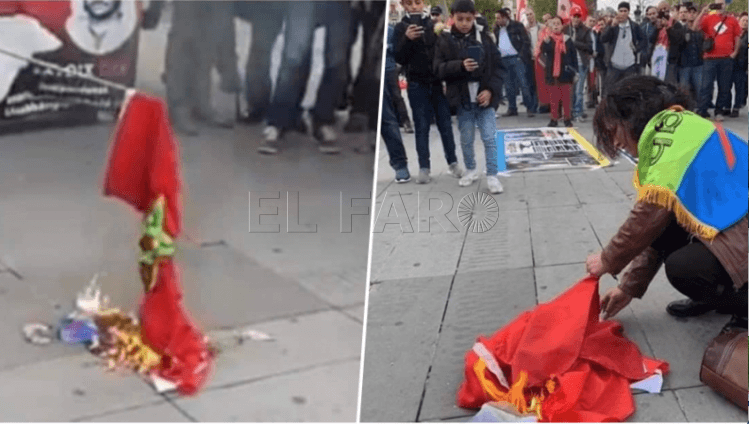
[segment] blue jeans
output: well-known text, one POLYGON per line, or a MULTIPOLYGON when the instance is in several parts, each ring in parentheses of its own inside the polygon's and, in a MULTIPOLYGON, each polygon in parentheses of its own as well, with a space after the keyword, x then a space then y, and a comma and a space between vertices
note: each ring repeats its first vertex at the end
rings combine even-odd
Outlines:
POLYGON ((436 115, 436 122, 441 138, 446 160, 449 165, 458 161, 455 152, 455 142, 453 133, 449 103, 443 92, 442 85, 437 83, 429 85, 414 81, 408 81, 407 91, 413 116, 416 145, 420 169, 431 169, 430 164, 429 137, 430 127, 433 114, 436 115))
POLYGON ((319 25, 326 26, 325 55, 325 62, 322 80, 312 115, 316 124, 332 124, 335 120, 334 112, 339 100, 346 88, 347 80, 346 62, 351 9, 348 4, 341 2, 305 2, 297 1, 289 3, 286 24, 284 53, 274 95, 267 116, 268 124, 283 129, 296 128, 301 124, 301 110, 300 104, 304 96, 310 72, 312 43, 315 28, 319 25))
POLYGON ((524 104, 529 112, 537 112, 537 99, 532 96, 529 84, 527 80, 526 66, 519 56, 513 56, 509 57, 502 57, 501 60, 504 67, 503 76, 509 106, 508 110, 517 111, 517 103, 516 99, 519 87, 522 94, 524 104))
POLYGON ((383 84, 383 94, 381 118, 381 135, 386 145, 388 153, 390 159, 389 163, 394 170, 398 170, 407 167, 407 158, 406 153, 400 133, 398 121, 395 113, 392 92, 392 86, 389 84, 383 84))
POLYGON ((733 108, 737 110, 742 108, 746 106, 747 98, 747 71, 739 68, 738 66, 735 66, 733 72, 732 81, 735 88, 733 108))
POLYGON ((573 95, 572 110, 573 117, 582 117, 583 112, 584 100, 584 93, 585 83, 587 79, 587 65, 579 64, 577 71, 578 77, 578 81, 574 85, 572 95, 573 95))
POLYGON ((486 163, 487 176, 494 176, 498 172, 496 136, 496 125, 495 110, 490 107, 481 107, 475 103, 468 106, 459 106, 457 113, 459 130, 464 161, 467 170, 476 170, 476 164, 474 150, 474 143, 476 127, 478 127, 481 138, 484 144, 486 163))
POLYGON ((679 71, 679 76, 680 86, 689 91, 697 100, 702 88, 702 81, 703 65, 687 67, 681 67, 679 71))
POLYGON ((709 59, 704 61, 702 87, 699 102, 698 112, 706 113, 712 99, 714 83, 717 78, 718 85, 718 94, 715 106, 716 109, 730 109, 731 105, 731 80, 733 72, 733 60, 729 58, 723 58, 719 59, 709 59))

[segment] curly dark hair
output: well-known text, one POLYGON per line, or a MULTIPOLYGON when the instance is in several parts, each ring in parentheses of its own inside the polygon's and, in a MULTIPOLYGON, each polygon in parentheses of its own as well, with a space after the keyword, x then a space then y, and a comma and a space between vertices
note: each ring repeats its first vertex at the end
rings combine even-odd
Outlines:
POLYGON ((617 127, 623 125, 634 141, 639 139, 647 124, 656 114, 674 105, 679 105, 688 110, 693 109, 694 104, 689 93, 674 85, 660 80, 651 76, 632 76, 619 81, 606 93, 596 111, 593 120, 593 126, 598 148, 613 159, 618 157, 618 150, 614 143, 617 127))

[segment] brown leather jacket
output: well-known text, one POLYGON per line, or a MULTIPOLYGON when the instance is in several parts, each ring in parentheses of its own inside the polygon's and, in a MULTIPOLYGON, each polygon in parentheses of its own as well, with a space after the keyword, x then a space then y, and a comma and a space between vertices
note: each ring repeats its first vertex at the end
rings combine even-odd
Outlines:
MULTIPOLYGON (((652 280, 665 260, 650 246, 664 231, 675 217, 672 212, 662 207, 642 202, 637 202, 624 223, 602 252, 601 257, 605 271, 617 276, 629 263, 629 269, 623 276, 619 285, 620 289, 631 296, 639 298, 643 296, 652 280)), ((747 284, 748 234, 749 223, 746 217, 718 235, 711 242, 696 236, 716 257, 730 275, 736 290, 747 284)))

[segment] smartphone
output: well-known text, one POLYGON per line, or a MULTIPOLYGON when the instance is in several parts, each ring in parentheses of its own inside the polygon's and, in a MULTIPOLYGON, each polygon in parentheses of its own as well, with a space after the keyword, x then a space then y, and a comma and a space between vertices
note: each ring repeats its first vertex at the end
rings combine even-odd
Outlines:
POLYGON ((709 5, 709 10, 721 10, 722 8, 721 4, 714 3, 709 5))
POLYGON ((483 56, 483 47, 478 45, 473 45, 466 48, 466 57, 474 60, 477 64, 481 65, 482 60, 483 56))
POLYGON ((422 14, 410 14, 409 16, 411 24, 416 25, 420 27, 424 27, 423 18, 422 14))

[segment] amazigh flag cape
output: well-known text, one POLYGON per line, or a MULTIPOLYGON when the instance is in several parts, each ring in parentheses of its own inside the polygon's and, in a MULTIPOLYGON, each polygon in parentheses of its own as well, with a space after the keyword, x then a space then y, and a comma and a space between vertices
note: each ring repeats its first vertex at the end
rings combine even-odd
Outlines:
POLYGON ((740 138, 734 133, 723 128, 720 123, 714 123, 679 107, 674 107, 658 114, 649 122, 642 134, 638 144, 639 161, 634 178, 634 184, 638 192, 638 200, 662 206, 674 212, 678 222, 691 233, 711 241, 719 232, 728 228, 747 215, 749 194, 749 178, 747 141, 740 138))
POLYGON ((146 291, 140 307, 141 336, 144 342, 163 358, 156 372, 162 377, 175 383, 182 394, 194 394, 205 382, 211 369, 212 357, 208 350, 205 338, 192 322, 182 304, 182 293, 178 268, 172 257, 174 250, 173 240, 178 236, 181 229, 182 208, 178 149, 169 121, 166 107, 160 99, 131 91, 127 96, 116 127, 104 184, 105 195, 120 198, 144 214, 140 264, 141 275, 146 291))
POLYGON ((600 321, 599 283, 597 278, 587 277, 553 300, 521 314, 513 321, 489 338, 479 337, 477 343, 467 354, 465 360, 465 378, 457 393, 457 403, 460 407, 478 409, 486 402, 497 401, 512 404, 519 413, 535 413, 541 422, 600 422, 623 421, 634 413, 636 408, 629 384, 653 375, 657 370, 662 373, 668 372, 668 363, 644 357, 636 345, 622 335, 622 326, 616 321, 600 321))

